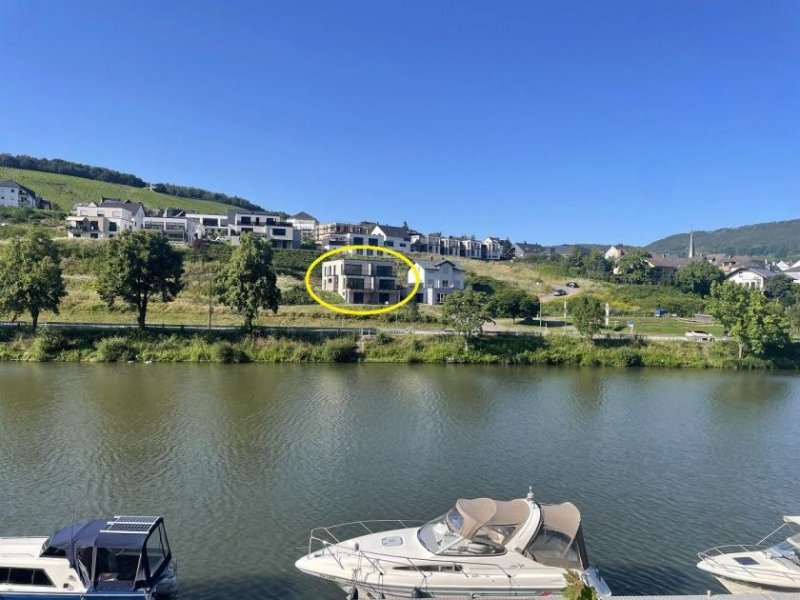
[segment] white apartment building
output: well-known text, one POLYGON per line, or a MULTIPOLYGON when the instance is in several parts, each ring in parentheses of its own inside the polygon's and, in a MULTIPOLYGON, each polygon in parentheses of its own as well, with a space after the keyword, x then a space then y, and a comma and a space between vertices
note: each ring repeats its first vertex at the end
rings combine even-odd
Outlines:
POLYGON ((301 243, 301 236, 300 231, 295 229, 291 223, 283 221, 279 215, 255 211, 229 210, 227 222, 228 228, 228 234, 233 244, 237 244, 242 233, 247 232, 270 239, 275 248, 299 248, 301 243))
POLYGON ((73 209, 73 214, 66 217, 68 238, 97 239, 107 239, 115 237, 123 231, 130 230, 136 231, 143 229, 145 214, 144 207, 139 203, 114 199, 104 198, 98 203, 78 204, 73 209))
MULTIPOLYGON (((432 305, 441 304, 448 295, 465 288, 465 270, 452 261, 445 259, 440 261, 424 260, 416 261, 415 266, 420 275, 421 283, 415 297, 415 302, 432 305)), ((413 271, 408 269, 408 285, 413 287, 415 280, 413 271)))
POLYGON ((20 208, 38 208, 38 199, 36 193, 32 190, 12 180, 0 181, 0 206, 20 208))
POLYGON ((404 296, 404 290, 398 285, 395 264, 393 260, 375 260, 351 258, 340 259, 322 262, 322 290, 339 294, 348 304, 364 304, 381 305, 397 303, 404 296))
POLYGON ((195 219, 184 217, 152 217, 144 216, 143 229, 150 231, 162 232, 170 241, 188 243, 193 241, 202 237, 202 229, 200 223, 195 219))

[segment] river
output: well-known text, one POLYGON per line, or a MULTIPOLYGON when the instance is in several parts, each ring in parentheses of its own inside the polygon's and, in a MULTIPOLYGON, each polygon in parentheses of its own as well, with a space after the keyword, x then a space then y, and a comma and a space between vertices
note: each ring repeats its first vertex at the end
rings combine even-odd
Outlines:
POLYGON ((800 514, 800 377, 788 374, 671 370, 637 370, 395 365, 144 365, 2 364, 0 368, 0 535, 44 535, 74 520, 110 514, 163 514, 179 564, 183 599, 264 598, 343 598, 337 587, 295 572, 292 562, 305 552, 310 527, 362 519, 391 518, 430 519, 444 512, 460 497, 522 497, 532 485, 537 498, 546 502, 574 501, 582 511, 590 561, 599 566, 615 594, 701 593, 723 589, 695 567, 697 550, 725 543, 758 541, 786 514, 800 514))

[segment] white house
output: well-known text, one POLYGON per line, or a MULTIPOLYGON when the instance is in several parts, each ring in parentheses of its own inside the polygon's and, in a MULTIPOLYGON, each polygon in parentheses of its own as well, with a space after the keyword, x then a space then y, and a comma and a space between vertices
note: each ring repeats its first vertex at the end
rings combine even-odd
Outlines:
POLYGON ((228 233, 228 219, 227 215, 203 213, 188 213, 186 217, 198 222, 200 226, 200 232, 203 237, 216 237, 220 236, 227 237, 228 233))
POLYGON ((394 260, 378 260, 351 258, 336 259, 322 262, 322 289, 340 295, 348 304, 377 304, 381 305, 397 303, 401 299, 403 291, 396 280, 397 275, 394 260))
POLYGON ((625 247, 621 244, 616 244, 618 245, 613 245, 605 252, 604 257, 607 260, 616 262, 620 258, 624 256, 626 252, 625 247))
POLYGON ((780 273, 757 267, 746 267, 735 269, 728 274, 726 279, 740 285, 743 285, 751 289, 764 290, 768 280, 780 273))
POLYGON ((503 246, 501 241, 499 238, 489 237, 484 240, 482 245, 483 247, 482 257, 486 260, 499 260, 502 258, 503 246))
POLYGON ((404 253, 410 251, 411 247, 411 232, 405 227, 398 227, 386 225, 375 225, 371 232, 372 236, 383 236, 383 246, 394 249, 404 253))
POLYGON ((228 213, 227 223, 228 227, 228 234, 233 244, 238 244, 241 234, 247 232, 269 239, 275 248, 299 248, 301 241, 300 231, 295 229, 290 223, 283 221, 279 215, 258 211, 246 211, 231 209, 228 213))
POLYGON ((313 237, 315 229, 320 224, 316 218, 305 212, 301 211, 287 219, 287 222, 291 223, 295 229, 300 230, 303 237, 313 237))
POLYGON ((128 230, 137 231, 143 229, 145 214, 144 208, 141 204, 117 199, 103 198, 99 203, 91 202, 87 204, 79 204, 73 207, 73 214, 66 217, 68 238, 97 239, 106 239, 116 237, 120 232, 128 230))
POLYGON ((12 180, 0 181, 0 206, 20 208, 38 208, 38 199, 36 193, 32 190, 12 180))
MULTIPOLYGON (((416 261, 415 265, 420 275, 421 283, 415 298, 416 302, 432 305, 442 303, 446 296, 456 291, 464 289, 465 281, 465 270, 450 260, 444 259, 439 261, 425 260, 416 261)), ((408 273, 408 286, 413 286, 415 282, 414 272, 409 268, 408 273)))
POLYGON ((145 230, 152 231, 161 232, 171 241, 188 243, 201 237, 202 228, 198 220, 186 217, 151 217, 145 216, 143 226, 145 230))
POLYGON ((481 259, 483 255, 483 246, 482 242, 473 238, 463 238, 460 240, 461 248, 461 256, 473 259, 481 259))

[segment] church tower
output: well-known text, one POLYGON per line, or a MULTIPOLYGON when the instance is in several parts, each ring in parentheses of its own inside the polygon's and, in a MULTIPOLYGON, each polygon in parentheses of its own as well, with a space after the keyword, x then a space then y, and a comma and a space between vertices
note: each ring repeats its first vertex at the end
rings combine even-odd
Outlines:
POLYGON ((690 232, 689 245, 688 254, 688 258, 694 258, 694 254, 695 250, 694 247, 693 232, 694 231, 690 232))

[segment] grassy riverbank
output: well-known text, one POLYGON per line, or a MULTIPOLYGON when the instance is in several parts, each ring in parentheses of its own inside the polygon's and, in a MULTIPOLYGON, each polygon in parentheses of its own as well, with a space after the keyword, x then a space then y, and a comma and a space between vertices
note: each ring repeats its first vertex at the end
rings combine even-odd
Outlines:
POLYGON ((44 362, 209 362, 213 363, 282 362, 363 362, 607 366, 615 367, 768 368, 800 369, 800 344, 795 344, 778 358, 736 360, 736 348, 730 343, 701 344, 686 342, 658 342, 639 340, 588 340, 566 335, 552 335, 544 337, 498 336, 472 339, 468 347, 460 336, 390 336, 384 333, 361 339, 354 335, 248 335, 235 331, 190 332, 182 331, 83 329, 43 330, 35 334, 25 329, 8 328, 0 330, 0 360, 44 362))

